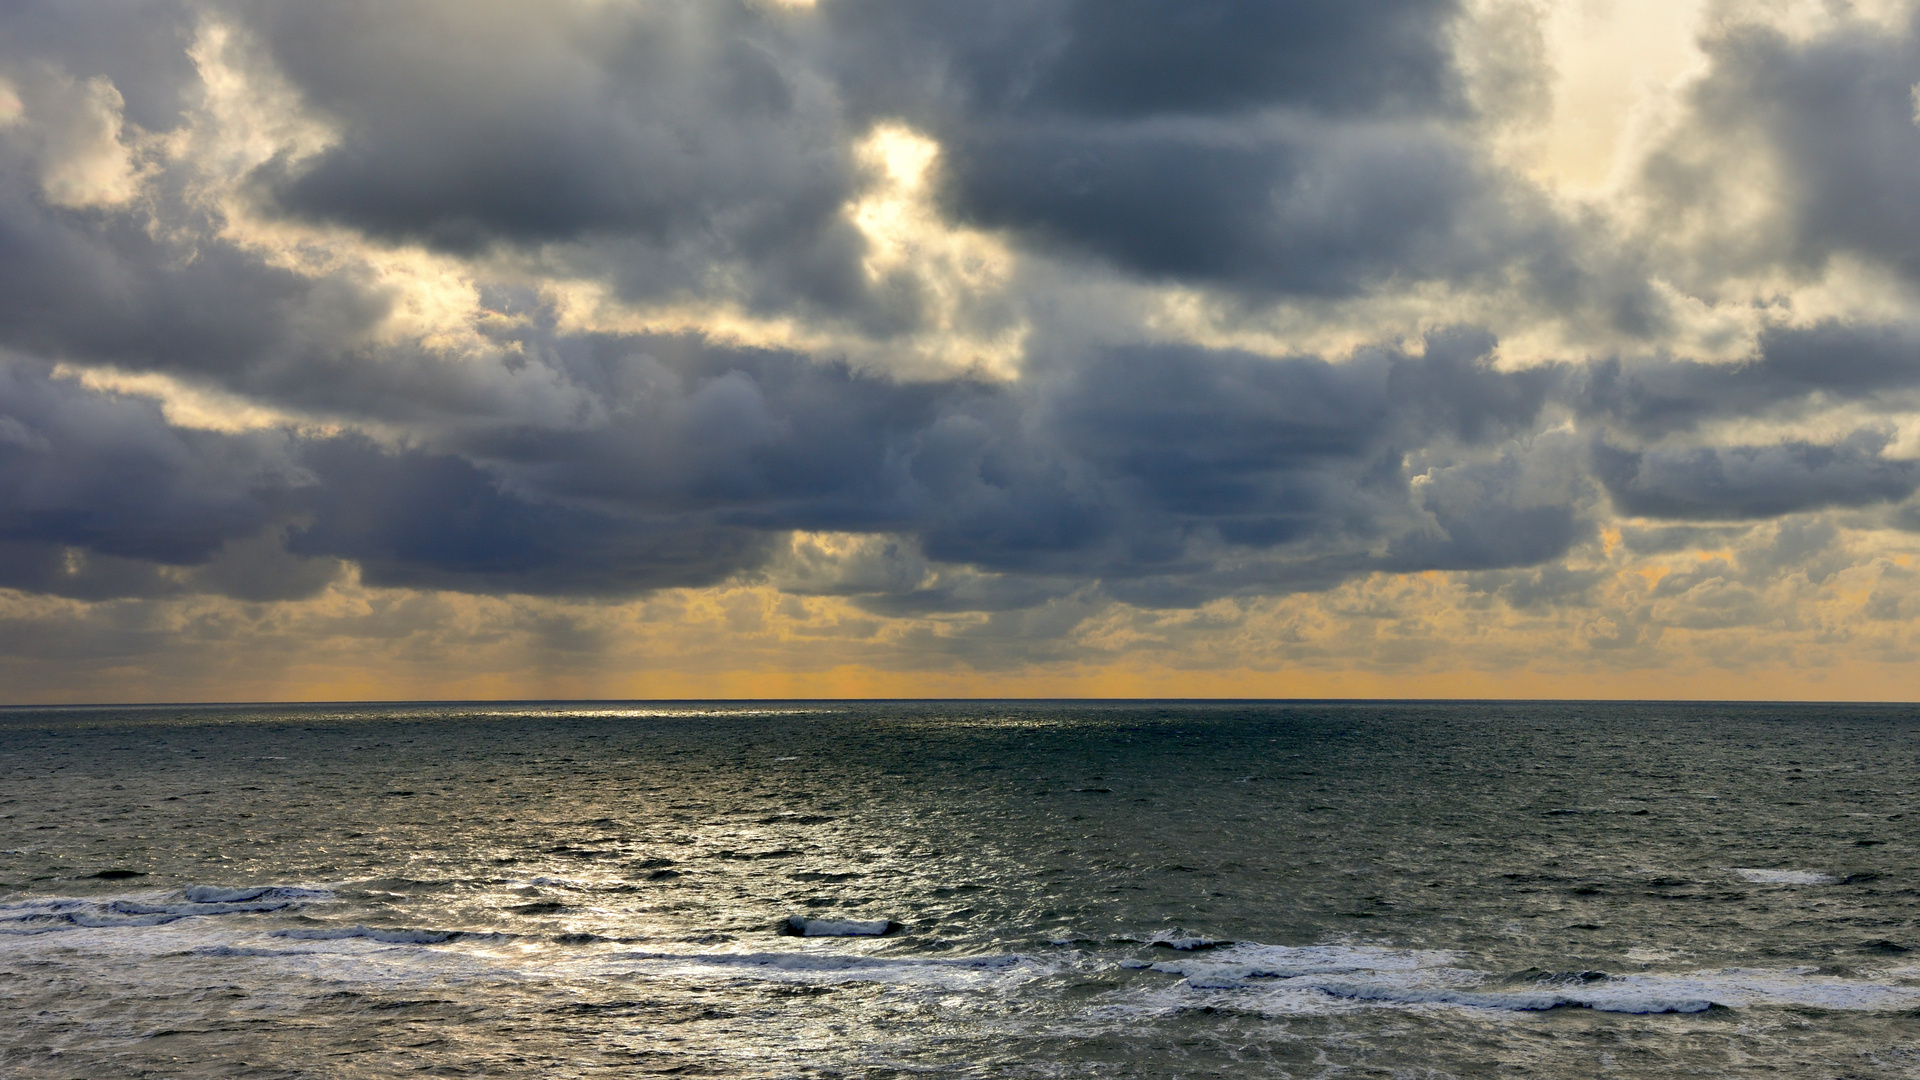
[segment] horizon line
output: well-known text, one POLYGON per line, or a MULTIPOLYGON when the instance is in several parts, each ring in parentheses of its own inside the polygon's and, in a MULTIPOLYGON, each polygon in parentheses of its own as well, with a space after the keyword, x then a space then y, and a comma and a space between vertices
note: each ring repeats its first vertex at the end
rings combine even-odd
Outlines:
POLYGON ((1425 704, 1765 705, 1898 706, 1920 704, 1911 700, 1741 698, 1365 697, 1240 697, 944 696, 932 697, 846 697, 485 698, 411 699, 323 699, 289 700, 55 702, 0 704, 0 711, 113 709, 293 707, 558 706, 677 705, 973 704, 1212 704, 1216 705, 1425 704))

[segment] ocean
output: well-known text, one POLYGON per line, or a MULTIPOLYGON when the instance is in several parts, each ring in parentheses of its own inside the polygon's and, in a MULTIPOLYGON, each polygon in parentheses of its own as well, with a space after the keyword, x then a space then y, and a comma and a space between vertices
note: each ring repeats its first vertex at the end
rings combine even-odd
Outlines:
POLYGON ((1911 706, 1593 703, 829 702, 96 707, 0 710, 0 1075, 15 1077, 1284 1077, 1920 1077, 1919 709, 1911 706))

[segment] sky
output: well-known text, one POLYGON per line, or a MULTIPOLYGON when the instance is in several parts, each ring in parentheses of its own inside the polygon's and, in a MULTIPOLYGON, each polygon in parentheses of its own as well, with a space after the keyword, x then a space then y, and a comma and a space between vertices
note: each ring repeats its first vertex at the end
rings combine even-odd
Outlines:
POLYGON ((0 6, 0 702, 850 696, 1920 698, 1920 7, 1891 0, 135 0, 13 0, 0 6))

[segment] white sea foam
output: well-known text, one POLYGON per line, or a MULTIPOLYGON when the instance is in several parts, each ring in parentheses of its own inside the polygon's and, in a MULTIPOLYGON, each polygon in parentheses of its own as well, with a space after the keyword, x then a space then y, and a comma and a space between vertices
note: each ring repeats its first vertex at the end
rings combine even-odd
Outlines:
POLYGON ((270 891, 268 887, 242 888, 225 888, 216 886, 194 885, 184 890, 185 899, 194 904, 227 903, 257 899, 270 891))
POLYGON ((194 904, 226 904, 246 902, 278 902, 293 903, 333 899, 333 893, 327 889, 300 887, 276 886, 230 888, 195 884, 184 889, 185 899, 194 904))
POLYGON ((626 975, 703 982, 723 971, 730 980, 744 976, 774 982, 808 984, 875 984, 954 991, 977 990, 994 986, 1006 992, 1011 986, 1031 982, 1059 969, 1059 964, 1048 964, 1024 955, 983 955, 944 957, 911 957, 866 955, 837 947, 751 952, 708 952, 702 953, 632 952, 608 958, 614 966, 600 969, 610 975, 624 967, 626 975))
POLYGON ((1317 994, 1359 1002, 1411 1005, 1446 1005, 1519 1011, 1575 1007, 1622 1013, 1701 1012, 1716 1005, 1726 1007, 1791 1006, 1858 1011, 1905 1009, 1920 1006, 1920 988, 1820 975, 1812 968, 1750 969, 1617 975, 1586 973, 1558 978, 1548 975, 1516 986, 1484 972, 1456 966, 1457 957, 1450 953, 1324 946, 1299 949, 1241 945, 1203 960, 1180 959, 1145 965, 1155 971, 1184 976, 1184 986, 1194 991, 1252 991, 1271 996, 1317 994))
POLYGON ((1230 940, 1210 938, 1190 933, 1182 929, 1175 928, 1148 936, 1143 943, 1152 946, 1171 949, 1177 951, 1190 951, 1212 949, 1234 944, 1230 940))
POLYGON ((1591 1008, 1600 1011, 1638 1014, 1703 1012, 1716 1004, 1710 999, 1666 992, 1656 989, 1618 989, 1605 992, 1574 992, 1559 990, 1480 991, 1451 989, 1442 987, 1402 986, 1363 980, 1330 980, 1315 987, 1324 993, 1355 1000, 1408 1005, 1434 1004, 1518 1011, 1541 1011, 1570 1006, 1591 1008))
MULTIPOLYGON (((1023 983, 1058 969, 1019 955, 924 956, 873 956, 857 950, 881 944, 875 938, 806 941, 790 938, 793 948, 748 952, 541 948, 541 942, 502 934, 442 929, 356 925, 283 927, 263 933, 232 922, 193 920, 147 929, 132 937, 118 930, 87 930, 36 946, 30 938, 10 938, 1 954, 32 955, 33 950, 58 949, 62 965, 86 964, 103 979, 118 966, 159 964, 262 965, 259 977, 279 982, 291 977, 379 987, 411 986, 423 983, 466 984, 477 980, 610 979, 657 978, 703 985, 717 978, 799 983, 867 983, 953 992, 1023 983)), ((248 979, 232 967, 201 967, 199 971, 228 979, 248 979)))
POLYGON ((0 904, 0 934, 37 934, 70 929, 157 926, 188 918, 278 911, 313 901, 332 899, 332 894, 324 889, 272 886, 233 888, 210 886, 190 886, 180 892, 150 891, 118 897, 90 898, 49 897, 0 904))
POLYGON ((310 948, 289 948, 277 949, 254 946, 240 946, 224 944, 200 945, 191 950, 194 955, 210 957, 229 958, 275 958, 317 955, 317 950, 310 948))
POLYGON ((364 939, 387 944, 441 944, 462 936, 461 932, 403 928, 374 928, 363 925, 348 927, 322 928, 291 928, 272 931, 269 936, 295 940, 318 941, 364 939))
POLYGON ((622 954, 621 959, 733 967, 765 968, 793 972, 906 971, 947 969, 966 970, 1002 970, 1028 961, 1027 957, 1013 954, 957 957, 885 957, 825 951, 775 951, 744 953, 693 953, 635 952, 622 954))
POLYGON ((1240 978, 1284 978, 1302 975, 1337 974, 1360 972, 1403 972, 1449 969, 1459 958, 1455 952, 1436 950, 1408 950, 1369 946, 1326 945, 1291 947, 1246 943, 1220 949, 1204 959, 1178 959, 1150 965, 1155 970, 1184 974, 1204 968, 1211 973, 1231 973, 1240 978))
POLYGON ((1831 875, 1815 871, 1745 868, 1733 868, 1734 873, 1747 882, 1761 884, 1821 885, 1836 883, 1838 879, 1831 875))

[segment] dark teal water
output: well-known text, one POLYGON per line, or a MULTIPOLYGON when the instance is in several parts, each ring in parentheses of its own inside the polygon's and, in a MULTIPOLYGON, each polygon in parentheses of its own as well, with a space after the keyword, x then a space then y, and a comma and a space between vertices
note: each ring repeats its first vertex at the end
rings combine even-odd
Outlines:
POLYGON ((1911 806, 1920 787, 1920 712, 1911 707, 1600 704, 851 703, 783 705, 188 707, 0 711, 0 1014, 0 1074, 27 1077, 712 1075, 757 1077, 1920 1076, 1920 881, 1911 806))

